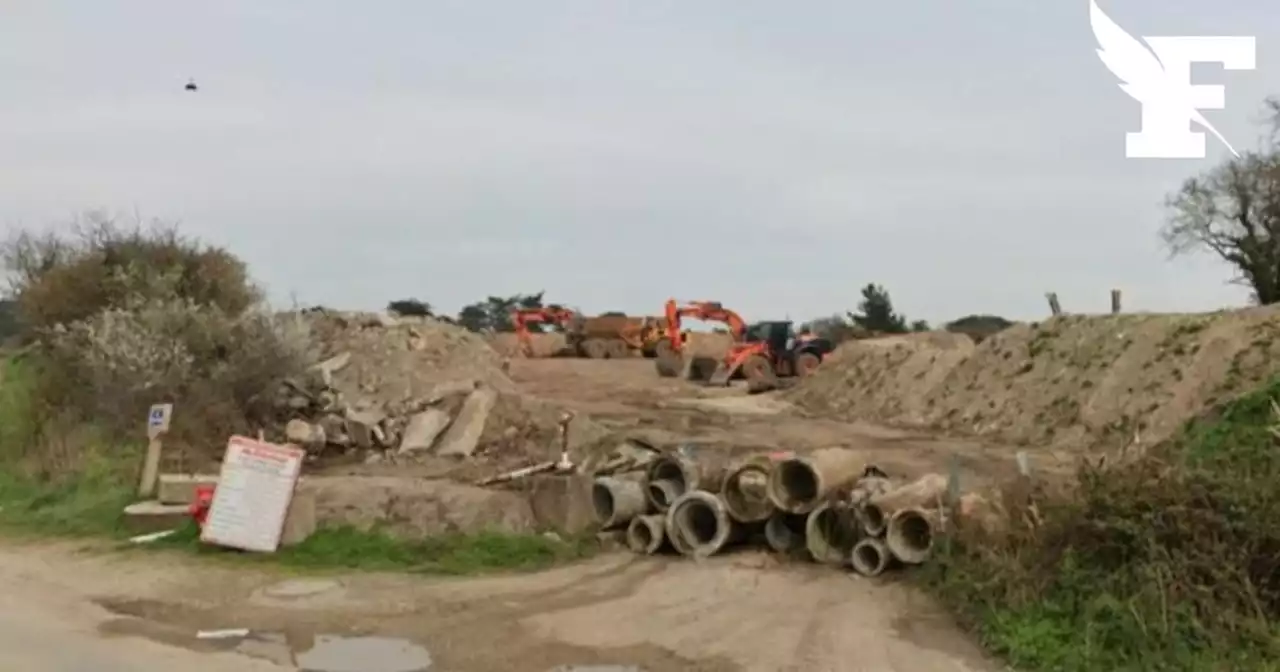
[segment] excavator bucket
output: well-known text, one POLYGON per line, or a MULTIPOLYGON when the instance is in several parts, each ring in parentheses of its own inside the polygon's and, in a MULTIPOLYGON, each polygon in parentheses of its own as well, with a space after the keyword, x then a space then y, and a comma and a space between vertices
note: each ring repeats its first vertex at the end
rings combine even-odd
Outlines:
POLYGON ((738 369, 739 365, 729 360, 724 360, 719 362, 711 375, 707 381, 708 385, 721 387, 729 385, 731 379, 738 369))

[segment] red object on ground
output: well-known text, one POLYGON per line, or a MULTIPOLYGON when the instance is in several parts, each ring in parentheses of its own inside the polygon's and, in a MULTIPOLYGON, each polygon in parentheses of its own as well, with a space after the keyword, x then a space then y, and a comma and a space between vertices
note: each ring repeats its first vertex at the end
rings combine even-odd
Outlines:
POLYGON ((189 510, 190 514, 200 528, 204 528, 203 527, 214 496, 215 486, 211 485, 201 485, 196 487, 195 496, 195 501, 190 505, 189 510))

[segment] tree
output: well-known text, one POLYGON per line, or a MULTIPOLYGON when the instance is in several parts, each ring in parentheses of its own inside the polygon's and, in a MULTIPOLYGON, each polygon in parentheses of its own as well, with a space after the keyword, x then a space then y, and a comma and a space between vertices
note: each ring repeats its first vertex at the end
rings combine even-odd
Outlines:
POLYGON ((798 330, 801 333, 811 333, 837 344, 850 340, 868 335, 867 331, 856 326, 843 316, 839 315, 833 315, 828 317, 817 318, 800 326, 798 330))
POLYGON ((869 284, 862 289, 862 299, 858 305, 858 313, 847 313, 850 320, 857 326, 868 331, 883 333, 904 333, 908 331, 906 317, 895 312, 889 293, 881 285, 869 284))
POLYGON ((457 323, 471 331, 480 332, 510 332, 515 330, 510 316, 515 309, 525 309, 542 308, 545 291, 529 294, 519 294, 506 297, 489 296, 484 300, 465 306, 458 314, 457 323))
POLYGON ((923 320, 913 320, 910 325, 910 331, 915 332, 926 332, 931 330, 931 328, 927 321, 923 320))
POLYGON ((411 298, 392 301, 387 306, 387 311, 403 316, 414 316, 433 317, 433 312, 432 308, 429 303, 411 298))
POLYGON ((18 306, 15 300, 9 299, 0 299, 0 345, 2 345, 11 338, 15 338, 20 335, 20 327, 18 319, 18 306))
POLYGON ((1280 141, 1280 99, 1272 98, 1266 102, 1273 131, 1258 151, 1247 152, 1184 182, 1181 188, 1166 200, 1171 213, 1161 236, 1172 255, 1207 250, 1235 268, 1236 275, 1231 282, 1249 287, 1256 302, 1264 305, 1280 303, 1280 141))

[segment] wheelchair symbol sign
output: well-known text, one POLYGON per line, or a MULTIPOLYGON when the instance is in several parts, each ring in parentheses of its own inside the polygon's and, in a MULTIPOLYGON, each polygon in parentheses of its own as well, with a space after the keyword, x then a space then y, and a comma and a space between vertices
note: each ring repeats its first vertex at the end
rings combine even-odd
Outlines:
POLYGON ((151 407, 148 417, 148 433, 153 436, 165 432, 169 429, 172 404, 156 404, 151 407))

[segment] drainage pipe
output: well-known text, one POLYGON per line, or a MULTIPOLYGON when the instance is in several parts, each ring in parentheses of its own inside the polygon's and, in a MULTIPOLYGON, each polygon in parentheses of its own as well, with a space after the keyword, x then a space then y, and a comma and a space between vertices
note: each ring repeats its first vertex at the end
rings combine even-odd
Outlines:
POLYGON ((719 490, 725 473, 722 457, 706 454, 710 451, 702 451, 697 460, 687 455, 672 451, 665 452, 647 465, 645 473, 645 494, 653 508, 659 511, 667 511, 676 499, 688 492, 701 489, 713 492, 719 490))
POLYGON ((843 565, 848 562, 853 548, 859 539, 859 530, 851 506, 835 502, 824 502, 812 511, 806 519, 805 532, 805 545, 813 559, 822 564, 843 565))
POLYGON ((740 522, 747 523, 762 522, 768 520, 775 509, 768 496, 768 484, 769 476, 775 465, 785 459, 792 457, 790 453, 778 453, 770 455, 758 456, 738 465, 727 473, 720 491, 720 495, 731 517, 740 522))
MULTIPOLYGON (((699 558, 708 557, 745 538, 747 529, 729 517, 723 502, 715 495, 705 491, 695 490, 686 493, 674 502, 667 513, 666 526, 670 536, 677 536, 670 532, 676 529, 681 542, 691 551, 687 554, 699 558)), ((679 544, 676 548, 684 553, 679 544)))
POLYGON ((771 472, 767 487, 768 497, 777 508, 790 513, 804 514, 813 511, 821 502, 838 489, 851 485, 860 477, 864 469, 864 460, 855 452, 840 448, 828 448, 815 451, 809 455, 792 457, 779 462, 771 472))
POLYGON ((792 553, 805 548, 805 536, 806 516, 775 510, 766 522, 764 531, 766 542, 771 549, 780 553, 792 553))
POLYGON ((647 512, 648 504, 642 480, 638 478, 625 478, 605 476, 594 479, 591 494, 594 515, 597 523, 604 529, 616 528, 627 525, 632 519, 647 512))
POLYGON ((932 552, 935 535, 942 520, 938 509, 907 508, 897 511, 889 520, 885 540, 888 547, 893 556, 905 564, 921 564, 929 558, 932 552))
POLYGON ((929 474, 913 482, 871 497, 860 507, 859 516, 863 532, 870 536, 880 536, 886 533, 886 529, 889 518, 897 511, 909 508, 927 508, 937 506, 939 499, 947 492, 948 478, 940 474, 929 474))
POLYGON ((865 576, 874 577, 883 573, 889 566, 893 557, 886 544, 883 540, 875 538, 863 538, 853 548, 850 555, 851 564, 855 571, 865 576))
POLYGON ((657 554, 666 544, 665 517, 660 514, 636 516, 632 519, 627 529, 627 545, 634 553, 649 555, 657 554))

